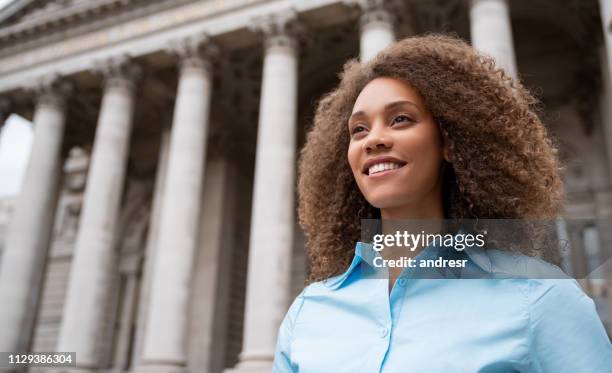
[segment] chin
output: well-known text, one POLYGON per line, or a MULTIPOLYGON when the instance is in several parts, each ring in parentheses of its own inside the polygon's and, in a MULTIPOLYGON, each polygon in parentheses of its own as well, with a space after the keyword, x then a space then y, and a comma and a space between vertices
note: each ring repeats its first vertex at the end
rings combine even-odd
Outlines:
POLYGON ((388 195, 383 195, 369 196, 366 198, 371 205, 376 208, 381 209, 386 209, 390 208, 397 207, 404 205, 402 202, 406 200, 405 196, 401 196, 386 194, 388 195))

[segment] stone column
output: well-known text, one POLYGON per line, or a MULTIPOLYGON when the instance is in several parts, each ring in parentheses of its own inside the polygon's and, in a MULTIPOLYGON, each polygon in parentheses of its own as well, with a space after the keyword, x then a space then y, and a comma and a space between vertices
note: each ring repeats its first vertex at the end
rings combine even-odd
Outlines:
POLYGON ((232 147, 232 143, 224 140, 224 138, 215 136, 210 142, 215 151, 210 152, 211 156, 206 163, 206 179, 203 187, 202 206, 205 210, 199 223, 200 239, 193 265, 195 269, 191 285, 192 293, 190 309, 189 346, 189 372, 223 372, 228 320, 231 311, 229 307, 231 299, 230 286, 236 275, 236 268, 231 261, 233 252, 232 233, 233 223, 231 219, 236 208, 234 204, 235 185, 234 166, 225 153, 232 147))
MULTIPOLYGON (((608 165, 612 168, 612 136, 612 108, 609 101, 612 97, 612 0, 599 0, 604 42, 604 48, 600 53, 603 65, 602 70, 604 80, 601 101, 603 128, 606 140, 608 161, 608 165)), ((609 240, 602 243, 602 257, 604 261, 604 266, 603 270, 606 277, 606 283, 608 294, 607 298, 608 306, 608 319, 612 326, 612 259, 612 248, 609 240)), ((602 228, 606 229, 609 228, 612 215, 608 213, 604 220, 608 226, 602 228)), ((612 202, 608 197, 607 202, 606 210, 610 210, 610 205, 608 204, 612 202)), ((604 233, 608 240, 609 230, 604 233)), ((602 199, 600 195, 598 203, 600 203, 602 199)))
POLYGON ((271 370, 278 329, 289 304, 290 282, 290 270, 294 221, 294 185, 296 142, 298 79, 298 49, 294 31, 297 25, 293 14, 285 13, 272 16, 264 21, 260 20, 259 29, 265 37, 265 46, 257 144, 249 251, 243 348, 236 371, 245 372, 267 372, 271 370))
POLYGON ((507 0, 471 0, 470 9, 471 37, 473 46, 478 50, 495 58, 498 66, 502 68, 513 78, 518 78, 517 69, 509 8, 507 0))
MULTIPOLYGON (((596 272, 593 276, 595 280, 592 282, 599 283, 602 288, 602 293, 606 294, 607 302, 607 317, 608 323, 612 322, 612 189, 608 188, 603 189, 595 192, 595 199, 597 224, 600 246, 600 252, 599 254, 600 262, 596 272)), ((608 324, 608 327, 612 326, 608 324)))
POLYGON ((11 222, 0 268, 0 297, 2 304, 0 311, 0 351, 26 352, 29 348, 51 234, 61 171, 61 154, 66 114, 66 99, 71 89, 70 83, 53 78, 42 83, 37 89, 38 98, 34 118, 34 126, 33 143, 23 185, 18 200, 14 217, 11 222))
MULTIPOLYGON (((607 63, 608 71, 612 73, 612 0, 599 0, 600 6, 600 11, 602 23, 604 40, 607 58, 607 63)), ((607 77, 612 81, 612 74, 607 77)))
POLYGON ((368 61, 375 56, 378 52, 394 42, 395 42, 394 22, 394 18, 391 12, 387 6, 388 2, 384 0, 350 0, 361 8, 362 14, 360 18, 360 60, 362 63, 368 61))
POLYGON ((155 179, 153 202, 151 211, 146 243, 144 268, 138 298, 137 323, 132 354, 133 366, 136 367, 140 366, 143 348, 144 334, 150 301, 151 285, 151 280, 159 233, 159 228, 161 217, 161 206, 167 171, 167 162, 169 150, 170 126, 165 126, 162 130, 160 141, 157 167, 155 179))
POLYGON ((144 347, 140 371, 186 372, 187 353, 188 310, 193 261, 198 238, 201 195, 204 172, 204 165, 211 96, 212 76, 210 59, 215 50, 205 37, 196 37, 180 41, 174 46, 181 58, 179 80, 169 147, 167 174, 162 199, 160 231, 154 261, 149 309, 144 336, 144 347))
POLYGON ((603 31, 604 45, 599 51, 602 74, 602 90, 600 99, 601 115, 605 137, 605 141, 607 157, 610 173, 612 176, 612 105, 609 104, 612 99, 612 0, 600 0, 600 7, 603 31))
POLYGON ((77 235, 57 351, 75 351, 77 358, 77 370, 71 369, 67 370, 81 372, 96 371, 102 363, 100 357, 102 344, 109 342, 102 339, 105 314, 108 310, 108 293, 116 266, 115 244, 115 232, 129 152, 129 144, 134 106, 135 79, 141 70, 124 56, 106 62, 101 68, 106 80, 92 153, 79 230, 77 235))

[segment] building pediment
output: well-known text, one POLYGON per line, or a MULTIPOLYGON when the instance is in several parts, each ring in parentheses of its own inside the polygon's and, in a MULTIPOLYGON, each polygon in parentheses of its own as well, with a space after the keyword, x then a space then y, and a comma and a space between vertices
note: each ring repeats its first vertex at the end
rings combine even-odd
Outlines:
MULTIPOLYGON (((18 45, 24 46, 26 42, 38 39, 79 26, 97 23, 101 20, 135 9, 165 2, 161 0, 14 0, 0 11, 0 49, 6 49, 18 45)), ((176 4, 184 1, 175 0, 176 4)))

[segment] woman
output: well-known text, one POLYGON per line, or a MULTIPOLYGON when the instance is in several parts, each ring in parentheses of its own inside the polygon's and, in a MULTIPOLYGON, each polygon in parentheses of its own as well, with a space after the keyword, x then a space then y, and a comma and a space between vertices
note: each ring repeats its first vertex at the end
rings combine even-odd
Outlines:
MULTIPOLYGON (((382 233, 392 232, 384 223, 401 219, 416 221, 440 221, 444 219, 523 219, 556 217, 562 206, 562 188, 555 148, 539 118, 531 109, 536 102, 529 92, 462 41, 441 35, 407 38, 387 48, 364 66, 352 61, 346 64, 339 87, 321 100, 300 161, 299 188, 299 220, 307 235, 310 271, 309 284, 293 302, 280 327, 273 371, 277 372, 612 372, 612 347, 592 302, 572 279, 523 278, 465 280, 410 277, 408 268, 386 268, 381 278, 371 259, 379 255, 392 260, 398 252, 372 251, 372 246, 360 241, 362 219, 382 218, 382 233)), ((497 250, 465 251, 466 266, 484 273, 500 273, 511 264, 547 266, 533 256, 555 262, 555 249, 539 251, 525 250, 519 255, 497 250)), ((429 253, 422 246, 413 252, 413 260, 429 253)))

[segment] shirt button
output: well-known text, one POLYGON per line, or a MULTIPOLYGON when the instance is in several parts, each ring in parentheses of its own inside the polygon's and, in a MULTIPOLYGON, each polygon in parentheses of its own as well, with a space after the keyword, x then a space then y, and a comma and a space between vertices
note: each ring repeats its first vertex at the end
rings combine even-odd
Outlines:
POLYGON ((382 338, 386 337, 389 331, 388 328, 382 328, 381 331, 381 338, 382 338))
POLYGON ((405 278, 401 278, 398 280, 398 284, 403 287, 403 285, 404 287, 406 283, 406 279, 405 278))

